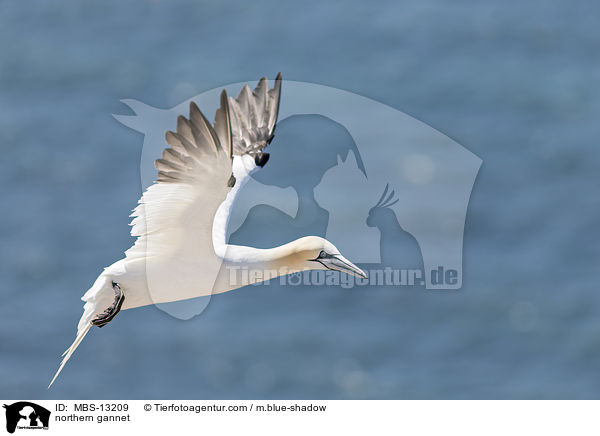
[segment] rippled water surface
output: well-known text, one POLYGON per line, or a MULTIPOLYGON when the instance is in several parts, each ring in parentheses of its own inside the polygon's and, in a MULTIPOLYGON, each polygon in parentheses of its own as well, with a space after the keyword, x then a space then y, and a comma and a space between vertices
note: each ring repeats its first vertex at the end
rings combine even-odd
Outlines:
POLYGON ((599 8, 596 2, 388 1, 375 3, 299 2, 293 5, 276 2, 72 2, 3 2, 0 9, 0 191, 2 196, 0 270, 0 397, 11 398, 596 398, 600 397, 600 297, 597 291, 598 263, 600 99, 598 49, 599 8), (90 333, 50 392, 46 389, 64 349, 71 343, 81 311, 80 297, 104 267, 120 257, 131 243, 127 217, 140 195, 140 159, 142 136, 117 123, 110 114, 128 112, 118 100, 131 97, 165 109, 207 89, 266 75, 273 77, 278 70, 288 79, 330 85, 375 99, 417 118, 452 138, 484 160, 469 205, 464 244, 464 286, 460 291, 257 286, 213 297, 205 312, 189 321, 178 320, 151 306, 121 313, 108 327, 90 333))

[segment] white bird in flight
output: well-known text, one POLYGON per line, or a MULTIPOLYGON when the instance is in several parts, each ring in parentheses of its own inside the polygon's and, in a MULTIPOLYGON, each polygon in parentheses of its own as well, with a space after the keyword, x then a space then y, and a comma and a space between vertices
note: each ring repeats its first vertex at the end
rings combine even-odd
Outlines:
POLYGON ((224 292, 282 275, 308 270, 334 270, 366 278, 364 272, 341 255, 334 245, 321 237, 307 236, 275 248, 265 249, 226 244, 227 223, 236 197, 251 174, 267 163, 269 155, 263 151, 273 138, 277 120, 282 81, 280 72, 270 90, 266 78, 261 78, 253 92, 245 85, 236 99, 228 97, 224 89, 212 126, 194 102, 190 103, 189 119, 178 116, 176 132, 166 132, 167 147, 155 162, 158 173, 157 181, 144 192, 132 215, 131 234, 137 238, 133 246, 125 252, 125 257, 106 268, 82 298, 85 303, 75 341, 65 352, 58 370, 48 387, 53 384, 66 363, 92 326, 102 327, 112 320, 119 311, 152 304, 177 301, 224 292), (262 273, 232 277, 240 271, 257 271, 262 273))

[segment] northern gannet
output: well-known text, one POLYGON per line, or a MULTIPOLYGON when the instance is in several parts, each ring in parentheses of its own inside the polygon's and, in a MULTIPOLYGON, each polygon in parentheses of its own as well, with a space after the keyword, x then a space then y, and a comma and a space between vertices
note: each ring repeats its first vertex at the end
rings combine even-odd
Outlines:
POLYGON ((366 273, 345 258, 333 244, 321 237, 307 236, 275 248, 263 249, 227 244, 226 235, 229 216, 237 194, 253 172, 267 163, 270 155, 263 151, 273 138, 277 120, 282 81, 280 72, 271 90, 264 76, 252 92, 246 84, 236 99, 228 97, 224 89, 212 126, 194 102, 190 103, 189 118, 178 116, 176 132, 166 131, 167 147, 155 162, 159 177, 143 194, 132 214, 131 234, 137 238, 133 246, 125 252, 125 257, 106 268, 82 298, 85 303, 75 341, 65 352, 57 372, 49 386, 54 382, 66 363, 92 326, 102 327, 113 319, 119 311, 152 304, 170 302, 225 292, 270 278, 306 270, 334 270, 366 278, 366 273), (240 269, 269 273, 265 274, 242 274, 239 280, 232 280, 230 275, 240 269))

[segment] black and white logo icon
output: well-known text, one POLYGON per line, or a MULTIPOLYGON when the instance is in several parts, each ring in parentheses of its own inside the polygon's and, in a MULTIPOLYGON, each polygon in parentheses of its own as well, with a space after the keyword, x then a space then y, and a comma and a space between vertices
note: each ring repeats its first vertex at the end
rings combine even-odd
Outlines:
POLYGON ((48 429, 49 421, 51 412, 43 407, 31 402, 22 401, 7 405, 2 406, 6 409, 6 428, 9 433, 14 433, 16 429, 48 429))

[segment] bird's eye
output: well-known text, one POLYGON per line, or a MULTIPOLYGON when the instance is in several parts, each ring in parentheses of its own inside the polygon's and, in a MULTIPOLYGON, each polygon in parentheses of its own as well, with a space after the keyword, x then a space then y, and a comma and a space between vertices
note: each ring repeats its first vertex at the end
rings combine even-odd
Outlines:
POLYGON ((326 256, 326 252, 322 250, 319 254, 318 258, 325 258, 326 256))

